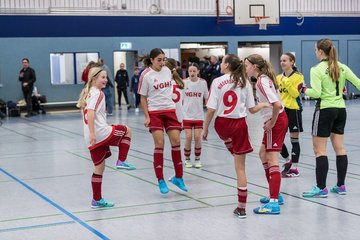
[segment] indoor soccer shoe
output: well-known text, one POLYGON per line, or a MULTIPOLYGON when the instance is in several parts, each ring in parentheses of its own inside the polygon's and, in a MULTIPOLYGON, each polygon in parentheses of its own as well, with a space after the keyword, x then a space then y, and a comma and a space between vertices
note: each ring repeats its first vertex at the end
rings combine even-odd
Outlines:
POLYGON ((202 164, 200 160, 195 160, 195 166, 194 164, 195 168, 201 168, 202 166, 202 164))
POLYGON ((283 169, 281 173, 282 177, 285 177, 286 176, 286 172, 287 174, 291 168, 292 164, 292 162, 290 161, 284 164, 283 165, 283 169))
POLYGON ((171 182, 179 188, 184 191, 188 191, 187 187, 186 187, 182 178, 176 178, 175 176, 173 177, 169 180, 171 182))
MULTIPOLYGON (((265 204, 270 202, 270 197, 262 197, 264 198, 260 198, 260 203, 261 203, 265 204)), ((283 205, 284 204, 284 200, 282 194, 279 193, 278 198, 278 203, 279 205, 283 205)))
POLYGON ((346 195, 346 190, 345 185, 343 185, 339 187, 339 186, 336 185, 334 186, 329 190, 333 193, 336 193, 340 195, 346 195))
POLYGON ((123 161, 123 162, 119 160, 117 160, 116 164, 116 168, 119 169, 134 170, 136 169, 136 167, 128 162, 129 161, 123 161))
POLYGON ((313 186, 311 190, 307 192, 303 192, 302 196, 308 198, 326 198, 328 195, 328 191, 326 187, 323 189, 318 188, 320 187, 314 186, 313 186))
POLYGON ((166 194, 170 191, 169 190, 166 183, 162 178, 161 180, 159 180, 158 184, 160 192, 160 193, 165 194, 166 194))
POLYGON ((110 202, 106 200, 103 198, 101 199, 98 201, 97 201, 93 199, 91 203, 91 208, 98 208, 113 207, 114 205, 114 203, 112 202, 110 202))
POLYGON ((291 169, 286 173, 283 175, 282 176, 286 178, 290 178, 297 177, 299 176, 299 172, 297 168, 293 169, 291 169))
POLYGON ((192 164, 190 160, 185 160, 185 167, 188 168, 192 168, 192 164))
POLYGON ((278 202, 270 202, 260 207, 253 209, 253 212, 257 214, 280 214, 280 208, 278 202))
POLYGON ((246 212, 244 208, 241 208, 237 207, 233 212, 234 215, 239 218, 246 218, 246 212))

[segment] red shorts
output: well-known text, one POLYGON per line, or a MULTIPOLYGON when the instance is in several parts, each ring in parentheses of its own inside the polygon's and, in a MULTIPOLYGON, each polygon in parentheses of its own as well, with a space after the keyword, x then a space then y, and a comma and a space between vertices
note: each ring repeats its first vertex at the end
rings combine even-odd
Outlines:
POLYGON ((169 130, 177 129, 177 130, 181 131, 181 125, 177 118, 175 111, 171 112, 167 111, 165 112, 149 112, 150 118, 150 131, 161 130, 165 129, 166 133, 169 130))
POLYGON ((126 134, 127 130, 127 129, 126 125, 112 125, 113 129, 111 133, 108 138, 94 146, 89 147, 91 158, 95 166, 99 165, 100 164, 106 159, 111 156, 111 154, 109 146, 119 146, 122 139, 126 134))
POLYGON ((216 117, 214 126, 216 131, 220 138, 224 141, 231 139, 232 141, 234 154, 238 154, 237 155, 249 153, 253 151, 253 149, 250 143, 247 124, 245 118, 235 119, 220 117, 216 117))
POLYGON ((183 120, 183 129, 193 129, 191 128, 198 129, 202 129, 203 127, 203 120, 183 120))
POLYGON ((285 111, 281 113, 280 113, 278 117, 274 127, 269 131, 268 132, 264 132, 264 134, 262 142, 265 146, 266 152, 281 152, 285 136, 287 131, 288 125, 288 119, 285 111))

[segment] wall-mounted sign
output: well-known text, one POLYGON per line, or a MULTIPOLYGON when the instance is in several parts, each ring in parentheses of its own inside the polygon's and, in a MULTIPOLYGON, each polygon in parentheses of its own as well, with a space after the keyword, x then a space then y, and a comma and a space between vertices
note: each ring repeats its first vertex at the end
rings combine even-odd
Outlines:
POLYGON ((132 43, 130 42, 120 42, 120 49, 123 50, 128 50, 132 49, 132 43))

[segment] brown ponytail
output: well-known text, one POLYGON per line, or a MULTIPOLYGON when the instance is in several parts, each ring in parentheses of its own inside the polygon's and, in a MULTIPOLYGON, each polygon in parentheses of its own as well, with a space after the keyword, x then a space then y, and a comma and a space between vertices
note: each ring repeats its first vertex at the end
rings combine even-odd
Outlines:
POLYGON ((246 58, 245 59, 249 61, 252 64, 256 65, 257 68, 261 76, 261 74, 263 74, 269 77, 272 81, 276 89, 278 89, 278 85, 276 82, 276 76, 271 64, 271 63, 266 61, 261 55, 257 54, 253 54, 251 55, 250 55, 246 58))
POLYGON ((322 50, 327 57, 328 58, 328 62, 329 74, 331 77, 333 81, 338 81, 340 76, 340 68, 338 63, 338 59, 337 52, 335 47, 330 39, 321 39, 317 41, 317 48, 318 50, 322 50))
POLYGON ((167 58, 166 62, 165 63, 166 67, 167 67, 171 70, 172 74, 172 78, 174 79, 176 83, 179 87, 181 89, 185 88, 184 87, 184 84, 182 79, 179 75, 176 69, 177 65, 177 64, 176 60, 171 58, 167 58))

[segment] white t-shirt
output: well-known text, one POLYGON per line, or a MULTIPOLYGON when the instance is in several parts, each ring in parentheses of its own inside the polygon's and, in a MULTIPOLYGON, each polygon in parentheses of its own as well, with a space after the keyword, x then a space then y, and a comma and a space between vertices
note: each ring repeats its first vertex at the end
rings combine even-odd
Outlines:
POLYGON ((242 118, 247 116, 247 109, 255 106, 255 103, 253 95, 253 90, 249 81, 244 88, 239 87, 233 88, 234 84, 234 80, 230 78, 230 74, 226 74, 213 80, 210 90, 207 105, 208 108, 216 109, 216 116, 230 118, 242 118))
MULTIPOLYGON (((267 76, 265 75, 261 75, 260 77, 259 75, 256 85, 256 98, 257 102, 261 103, 262 102, 267 102, 269 103, 280 102, 282 105, 279 91, 275 88, 273 81, 267 76)), ((271 109, 273 108, 263 108, 261 111, 261 116, 263 117, 264 121, 271 119, 273 110, 271 109)), ((279 113, 281 113, 284 111, 284 107, 282 106, 279 113)))
POLYGON ((180 123, 183 121, 184 117, 184 112, 182 103, 183 101, 183 89, 180 89, 175 80, 172 80, 173 88, 172 100, 174 101, 176 109, 176 114, 177 118, 180 123))
POLYGON ((188 78, 184 80, 183 100, 184 118, 186 120, 204 120, 203 105, 203 100, 208 98, 208 90, 206 81, 203 79, 199 78, 195 81, 192 81, 188 78))
POLYGON ((83 110, 84 132, 85 141, 88 146, 90 146, 90 141, 89 137, 90 133, 88 124, 87 119, 87 111, 90 109, 95 110, 95 119, 94 117, 95 125, 95 130, 96 144, 98 144, 109 137, 112 131, 112 126, 108 125, 106 121, 106 113, 105 100, 104 93, 100 90, 94 87, 91 87, 86 100, 86 106, 83 110))
POLYGON ((148 104, 148 108, 149 112, 153 111, 157 111, 173 109, 175 110, 175 104, 172 100, 173 88, 171 71, 166 67, 162 67, 160 71, 156 71, 151 68, 147 68, 142 74, 140 80, 138 94, 142 95, 147 97, 148 104))

